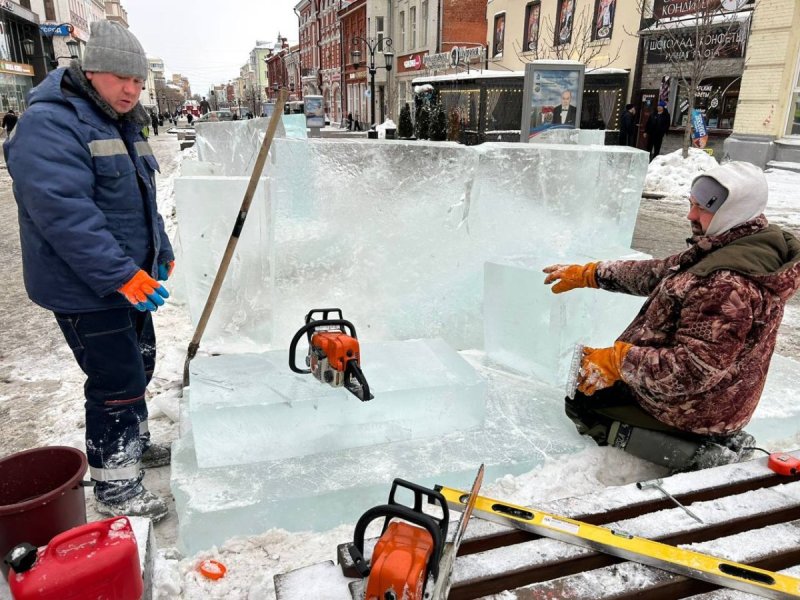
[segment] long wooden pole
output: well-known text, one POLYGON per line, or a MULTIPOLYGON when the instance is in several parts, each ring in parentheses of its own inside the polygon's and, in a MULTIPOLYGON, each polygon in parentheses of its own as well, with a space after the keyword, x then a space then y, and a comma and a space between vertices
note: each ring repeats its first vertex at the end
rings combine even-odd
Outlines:
POLYGON ((189 384, 189 363, 196 355, 204 332, 213 310, 221 288, 225 278, 262 173, 288 96, 287 92, 284 88, 279 94, 264 138, 256 160, 242 204, 233 229, 199 321, 187 351, 187 355, 184 366, 183 381, 184 388, 189 384))

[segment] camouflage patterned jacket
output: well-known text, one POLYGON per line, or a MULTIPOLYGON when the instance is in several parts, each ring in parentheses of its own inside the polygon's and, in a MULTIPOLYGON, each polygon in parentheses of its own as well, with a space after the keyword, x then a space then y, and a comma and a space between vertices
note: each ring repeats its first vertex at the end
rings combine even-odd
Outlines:
POLYGON ((601 289, 649 297, 640 312, 618 339, 634 345, 623 360, 621 371, 623 381, 630 386, 642 407, 660 421, 684 430, 700 434, 725 434, 742 429, 751 418, 762 392, 786 302, 800 286, 800 240, 772 225, 761 215, 718 236, 692 238, 686 251, 661 260, 602 262, 597 268, 597 282, 601 289))

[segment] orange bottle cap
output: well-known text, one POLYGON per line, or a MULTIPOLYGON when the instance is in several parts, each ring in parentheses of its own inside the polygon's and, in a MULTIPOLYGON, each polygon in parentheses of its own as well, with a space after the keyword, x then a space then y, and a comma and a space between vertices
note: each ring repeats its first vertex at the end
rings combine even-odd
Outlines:
POLYGON ((205 577, 212 580, 217 580, 225 576, 227 570, 224 564, 212 559, 208 559, 203 561, 198 565, 197 570, 205 577))

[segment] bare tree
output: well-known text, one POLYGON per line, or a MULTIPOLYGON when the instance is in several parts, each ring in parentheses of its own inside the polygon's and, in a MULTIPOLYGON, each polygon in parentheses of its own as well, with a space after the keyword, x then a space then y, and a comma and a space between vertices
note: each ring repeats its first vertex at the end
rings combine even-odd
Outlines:
POLYGON ((526 62, 543 59, 552 60, 575 60, 584 63, 589 69, 606 67, 612 64, 619 58, 622 44, 618 43, 615 52, 608 52, 607 43, 599 42, 593 39, 593 11, 585 4, 573 21, 571 38, 567 43, 556 44, 558 29, 549 15, 542 19, 537 38, 531 48, 523 49, 517 40, 514 41, 514 50, 521 61, 526 62), (604 56, 603 62, 598 64, 590 64, 600 56, 604 56))
MULTIPOLYGON (((688 104, 688 118, 682 146, 684 158, 688 157, 688 150, 691 144, 692 116, 698 88, 709 75, 712 65, 720 59, 743 56, 747 34, 747 24, 741 21, 737 10, 748 4, 748 0, 697 0, 694 13, 675 18, 668 18, 655 22, 661 15, 653 13, 653 0, 637 0, 638 8, 645 15, 652 15, 652 25, 637 33, 645 39, 645 49, 649 56, 658 56, 665 64, 665 74, 676 78, 686 91, 688 104)), ((667 0, 662 0, 656 7, 663 6, 667 0)))

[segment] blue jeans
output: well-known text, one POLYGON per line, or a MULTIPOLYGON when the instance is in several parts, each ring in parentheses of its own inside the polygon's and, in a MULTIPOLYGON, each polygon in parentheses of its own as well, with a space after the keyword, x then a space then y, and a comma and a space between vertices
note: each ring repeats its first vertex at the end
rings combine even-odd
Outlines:
POLYGON ((142 493, 140 461, 142 453, 150 444, 147 422, 148 415, 144 395, 155 366, 156 340, 150 312, 139 312, 132 307, 74 314, 54 313, 59 326, 80 367, 87 377, 84 387, 86 418, 86 448, 92 479, 96 481, 95 494, 98 500, 105 502, 121 502, 142 493))

